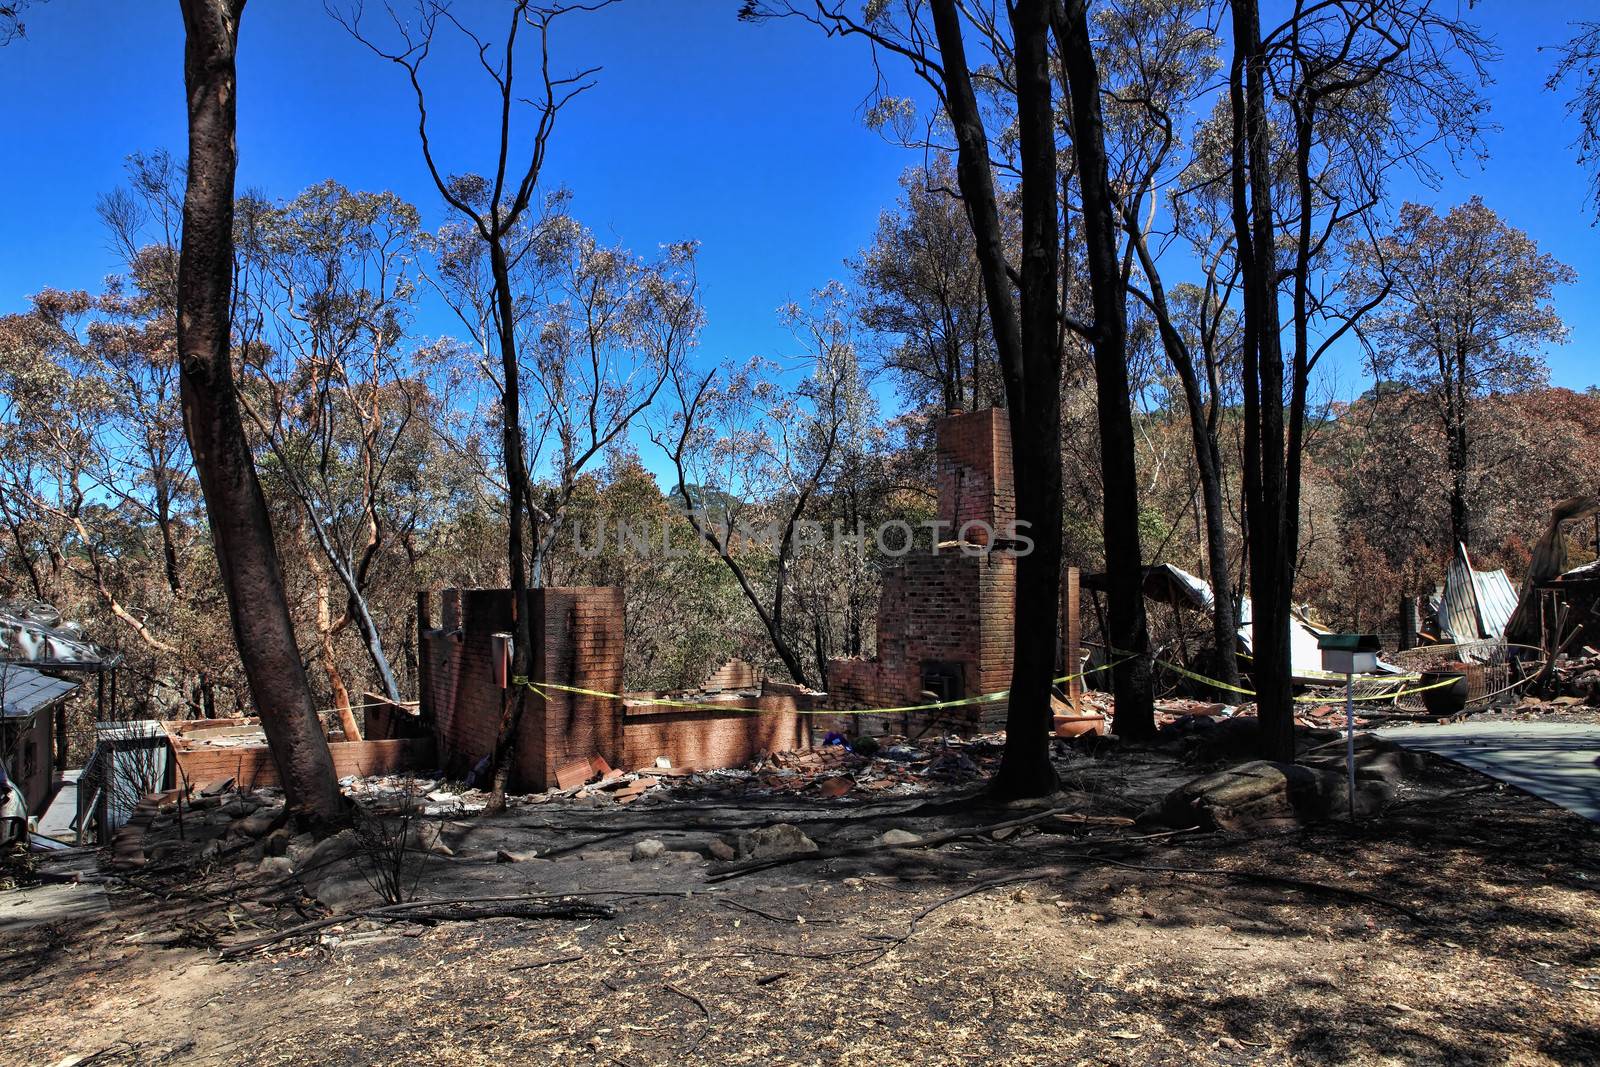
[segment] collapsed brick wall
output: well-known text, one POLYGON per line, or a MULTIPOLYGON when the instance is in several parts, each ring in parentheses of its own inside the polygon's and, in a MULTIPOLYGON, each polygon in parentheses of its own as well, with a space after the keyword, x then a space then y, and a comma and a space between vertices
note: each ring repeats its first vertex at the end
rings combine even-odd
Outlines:
MULTIPOLYGON (((912 554, 884 575, 878 611, 876 657, 829 660, 827 690, 834 708, 897 707, 931 702, 923 693, 931 674, 964 699, 1008 689, 1012 665, 1016 561, 1008 552, 988 551, 990 529, 1004 537, 1016 517, 1010 436, 1005 412, 993 408, 941 419, 937 427, 939 500, 938 515, 947 543, 931 552, 912 554)), ((853 733, 968 731, 1003 725, 1006 707, 1003 700, 954 708, 879 716, 841 716, 828 722, 828 728, 853 733)))
MULTIPOLYGON (((259 720, 252 718, 174 721, 162 722, 180 778, 196 786, 233 777, 240 788, 281 786, 281 779, 270 749, 265 745, 207 745, 206 732, 259 725, 259 720)), ((431 737, 384 740, 329 741, 336 777, 390 774, 411 770, 427 770, 436 766, 435 747, 431 737)))
MULTIPOLYGON (((494 751, 506 695, 496 675, 502 645, 495 635, 515 632, 510 590, 444 590, 440 626, 432 626, 431 597, 418 595, 420 704, 438 739, 441 764, 448 774, 466 776, 494 751)), ((608 693, 621 691, 624 613, 621 589, 612 587, 530 589, 527 604, 533 635, 530 675, 534 680, 608 693)), ((522 716, 511 774, 511 789, 538 791, 552 786, 558 766, 599 756, 614 765, 622 756, 622 734, 614 699, 547 689, 543 696, 529 692, 522 716)))
POLYGON ((707 691, 712 691, 757 689, 762 685, 763 679, 761 670, 753 663, 740 659, 731 659, 715 671, 698 687, 707 691))
POLYGON ((623 769, 634 770, 655 766, 658 757, 665 757, 674 768, 704 770, 743 765, 763 752, 793 751, 810 747, 810 728, 803 712, 819 705, 825 695, 792 684, 765 682, 759 694, 730 697, 726 703, 758 708, 759 712, 697 708, 691 709, 635 701, 625 705, 623 722, 624 742, 623 769))

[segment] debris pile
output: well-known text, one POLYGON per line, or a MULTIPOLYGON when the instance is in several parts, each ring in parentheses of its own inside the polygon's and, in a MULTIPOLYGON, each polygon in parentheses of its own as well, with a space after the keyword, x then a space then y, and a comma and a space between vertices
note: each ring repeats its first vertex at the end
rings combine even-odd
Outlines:
POLYGON ((1559 706, 1571 706, 1582 703, 1591 706, 1600 706, 1600 651, 1585 645, 1582 656, 1576 657, 1568 656, 1556 661, 1551 672, 1558 695, 1550 702, 1559 706))
POLYGON ((743 769, 706 772, 689 778, 692 784, 745 793, 801 793, 830 800, 860 791, 888 795, 903 795, 970 781, 994 773, 1004 744, 1003 733, 964 739, 953 737, 912 740, 899 735, 851 740, 832 734, 818 750, 765 754, 743 769))

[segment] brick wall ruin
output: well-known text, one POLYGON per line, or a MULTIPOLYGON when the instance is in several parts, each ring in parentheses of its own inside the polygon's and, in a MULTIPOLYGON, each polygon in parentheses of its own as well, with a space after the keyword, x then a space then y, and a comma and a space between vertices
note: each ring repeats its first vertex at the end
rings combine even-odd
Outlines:
MULTIPOLYGON (((653 703, 646 693, 625 701, 546 688, 544 697, 529 693, 517 741, 511 789, 534 792, 556 786, 559 771, 585 765, 596 755, 610 766, 627 770, 651 767, 663 756, 675 767, 703 769, 741 765, 761 752, 808 748, 810 731, 801 712, 821 697, 796 687, 758 681, 749 665, 729 664, 713 678, 732 684, 751 682, 760 689, 695 698, 761 708, 762 712, 679 708, 653 703)), ((440 619, 434 624, 431 595, 419 593, 419 685, 422 716, 434 726, 441 765, 448 775, 465 776, 493 751, 505 696, 496 669, 505 647, 503 635, 514 631, 510 590, 445 590, 440 598, 440 619)), ((624 612, 622 590, 614 586, 532 590, 528 592, 533 632, 532 679, 605 693, 622 692, 624 612)))
MULTIPOLYGON (((1011 684, 1016 559, 1007 552, 987 551, 991 529, 1004 538, 1015 518, 1010 435, 1005 412, 993 408, 944 418, 937 424, 939 518, 946 540, 934 551, 913 553, 884 575, 877 620, 877 652, 874 658, 830 659, 826 678, 830 703, 837 708, 894 707, 1001 692, 1011 684)), ((931 712, 840 718, 833 726, 854 733, 957 731, 1003 725, 1006 704, 999 701, 931 712)))
MULTIPOLYGON (((421 593, 418 600, 419 695, 424 716, 433 724, 442 768, 453 776, 466 776, 493 752, 508 690, 502 686, 500 662, 508 655, 507 637, 515 630, 511 590, 444 590, 439 625, 433 626, 431 597, 421 593)), ((533 631, 530 677, 577 688, 613 693, 622 688, 623 606, 621 590, 615 587, 530 589, 526 600, 533 631)), ((614 765, 622 755, 621 722, 613 699, 549 689, 542 694, 528 693, 516 743, 510 788, 535 792, 553 786, 559 766, 599 756, 614 765)))
POLYGON ((822 695, 792 684, 764 681, 758 692, 729 692, 695 698, 695 702, 721 703, 761 709, 760 713, 735 710, 721 711, 708 708, 687 708, 630 700, 624 707, 624 768, 633 769, 653 767, 658 757, 665 757, 673 767, 699 770, 741 766, 763 752, 794 751, 810 747, 809 717, 800 713, 819 705, 822 695))
MULTIPOLYGON (((173 783, 187 781, 197 788, 205 783, 233 778, 241 789, 281 786, 277 765, 266 743, 258 718, 222 718, 162 722, 178 772, 173 783)), ((329 740, 336 777, 376 775, 425 770, 434 766, 434 742, 430 737, 377 740, 329 740)))

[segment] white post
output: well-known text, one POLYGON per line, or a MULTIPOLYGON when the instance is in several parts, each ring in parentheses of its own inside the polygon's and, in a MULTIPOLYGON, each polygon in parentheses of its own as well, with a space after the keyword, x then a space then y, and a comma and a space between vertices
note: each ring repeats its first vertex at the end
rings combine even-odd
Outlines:
POLYGON ((1354 801, 1356 786, 1356 774, 1354 760, 1353 674, 1347 673, 1346 693, 1347 759, 1349 813, 1352 822, 1355 818, 1354 801))

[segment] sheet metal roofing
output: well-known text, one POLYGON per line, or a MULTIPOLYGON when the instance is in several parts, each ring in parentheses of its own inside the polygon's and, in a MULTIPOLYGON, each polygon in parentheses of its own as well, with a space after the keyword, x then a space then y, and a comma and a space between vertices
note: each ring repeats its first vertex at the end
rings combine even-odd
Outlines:
POLYGON ((77 683, 49 676, 31 668, 15 664, 0 664, 0 715, 7 719, 27 719, 79 688, 77 683))
POLYGON ((91 669, 114 665, 121 657, 110 653, 84 638, 81 628, 75 623, 63 622, 59 612, 47 604, 37 603, 0 603, 0 660, 70 668, 91 669))
POLYGON ((1518 593, 1504 570, 1478 571, 1473 568, 1465 546, 1458 544, 1456 553, 1447 570, 1440 621, 1455 641, 1460 642, 1482 639, 1502 639, 1511 616, 1518 603, 1518 593))

